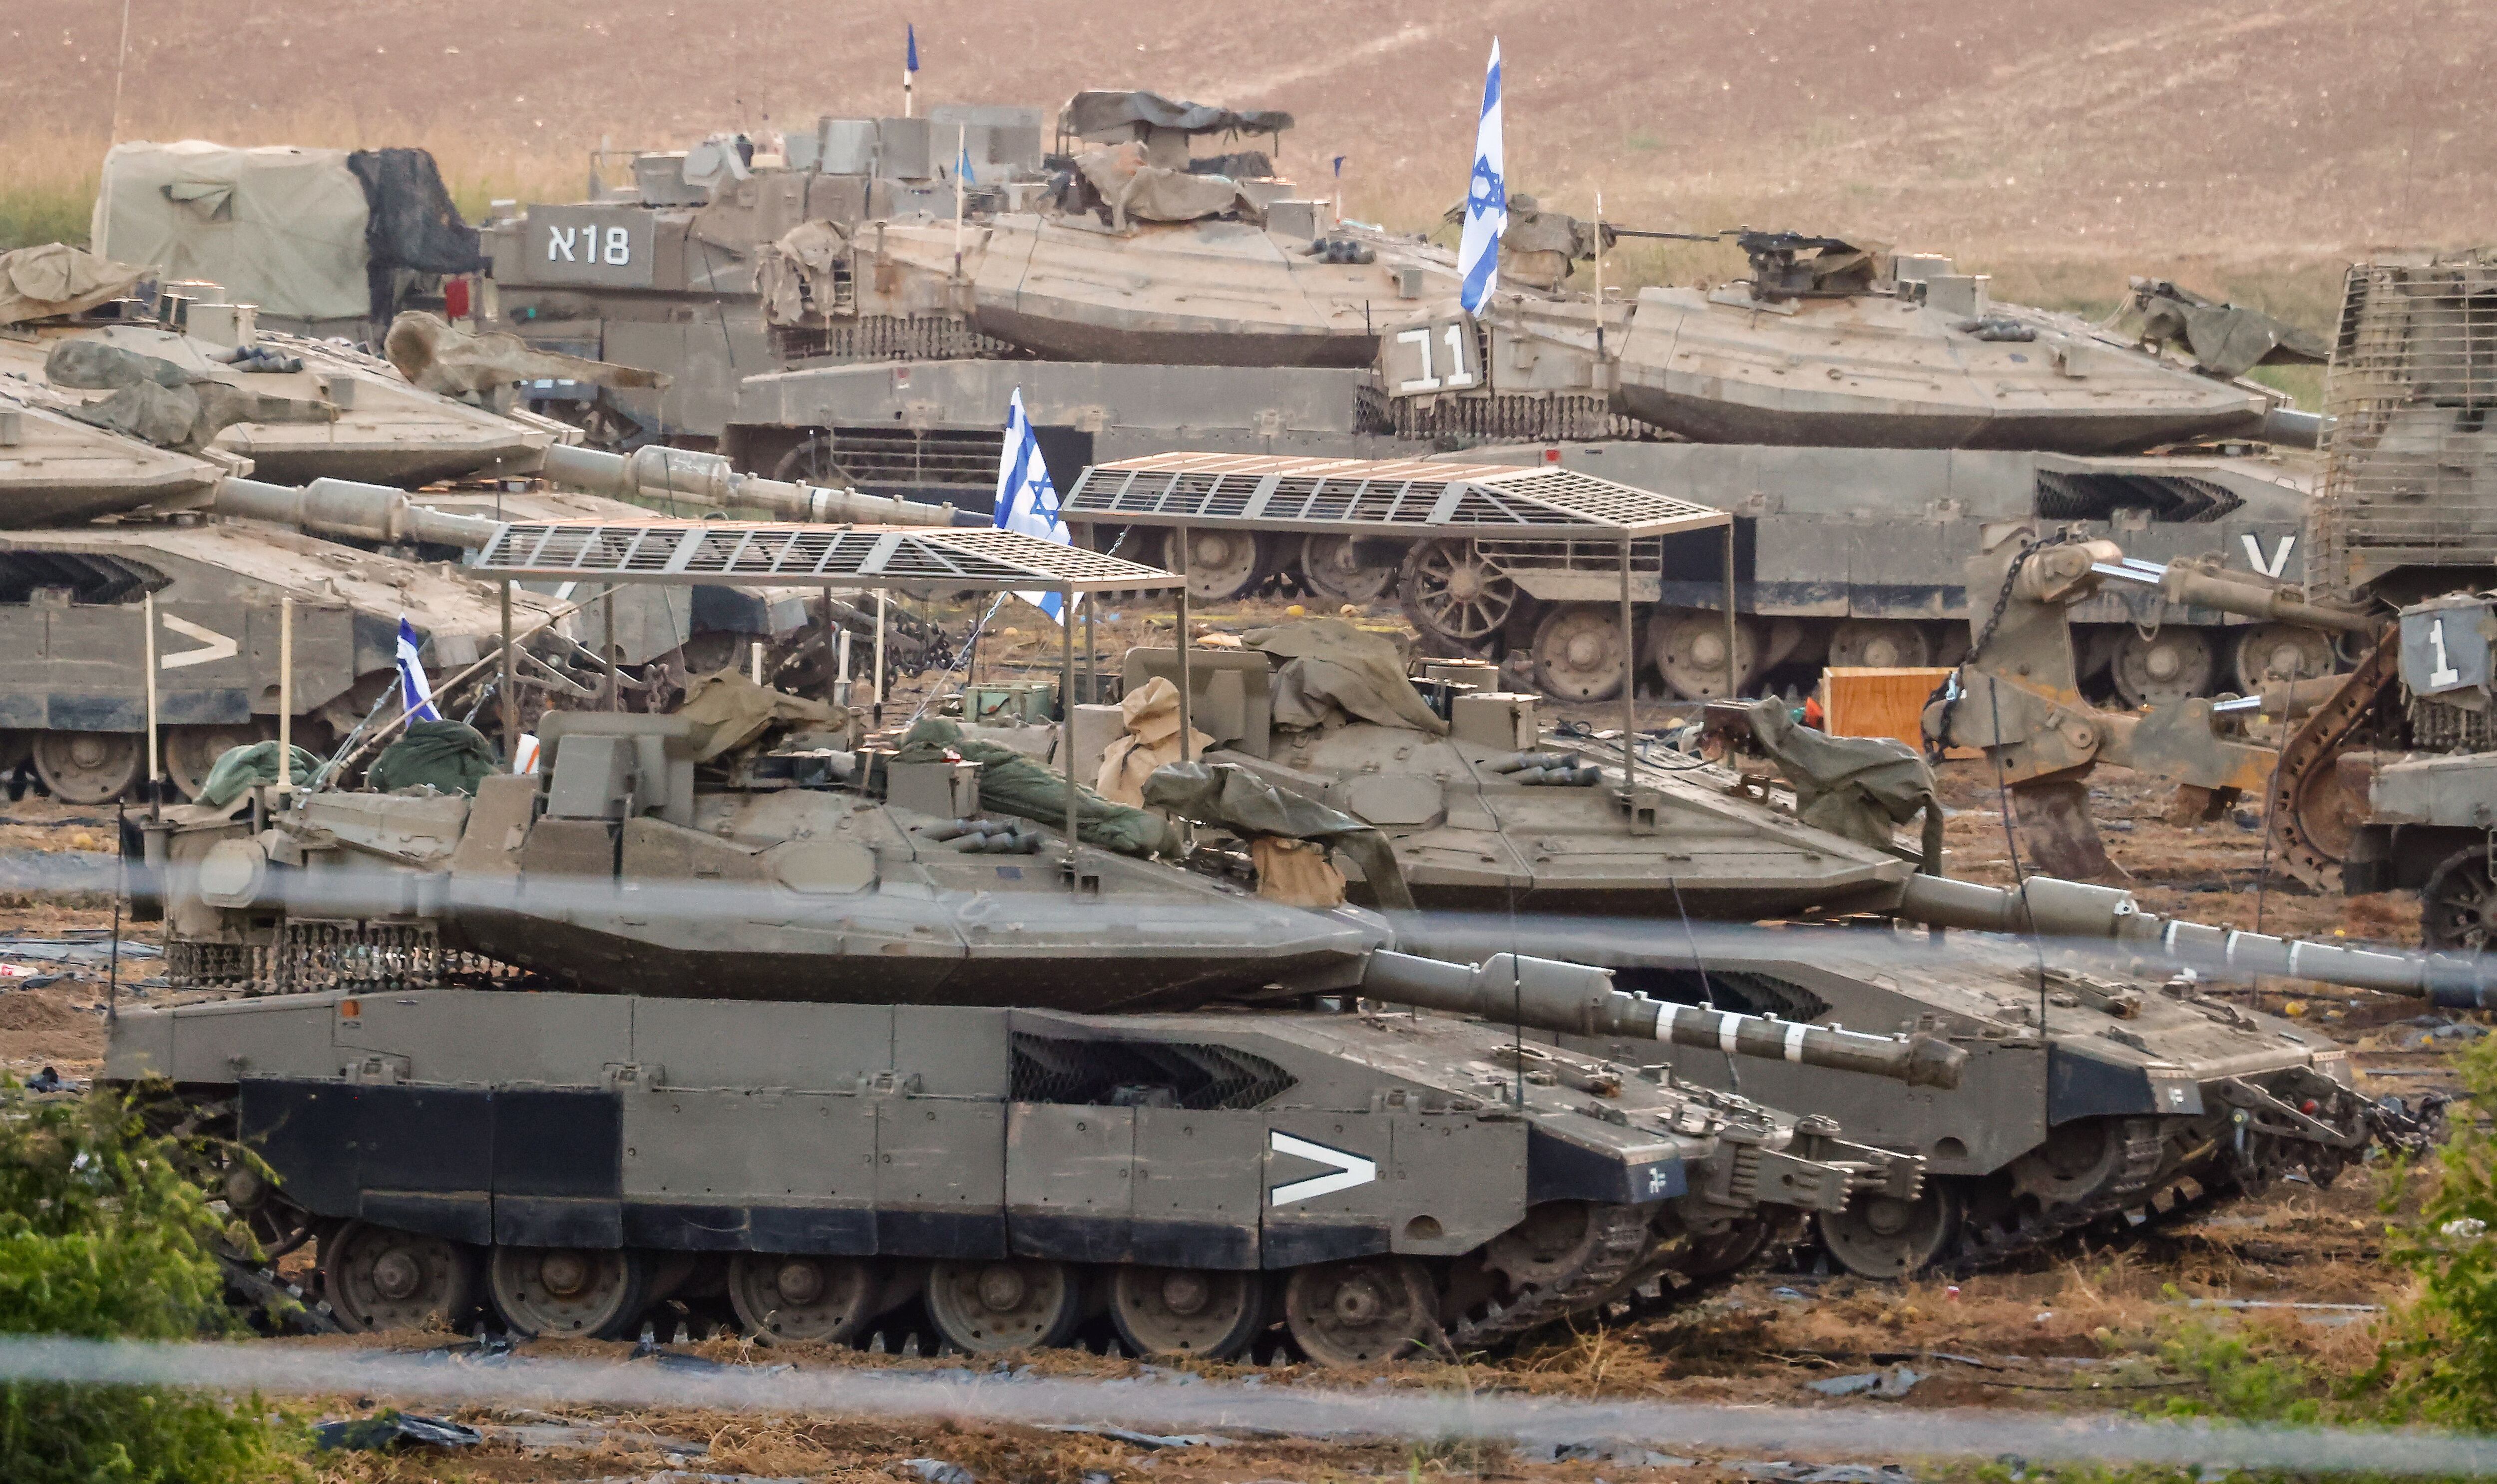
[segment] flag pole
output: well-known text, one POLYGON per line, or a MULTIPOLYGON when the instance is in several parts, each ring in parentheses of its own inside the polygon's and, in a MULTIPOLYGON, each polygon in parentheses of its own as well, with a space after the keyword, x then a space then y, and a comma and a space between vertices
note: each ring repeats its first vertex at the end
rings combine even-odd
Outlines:
POLYGON ((953 173, 955 191, 954 249, 955 272, 958 279, 961 275, 965 192, 963 177, 963 165, 967 160, 966 125, 958 125, 958 154, 953 173))
POLYGON ((915 25, 908 25, 906 29, 906 47, 903 89, 904 97, 904 118, 913 117, 913 87, 917 66, 917 58, 915 43, 915 25))
POLYGON ((1597 386, 1602 386, 1605 332, 1602 265, 1603 253, 1601 191, 1598 187, 1595 193, 1594 254, 1594 281, 1596 311, 1596 346, 1597 386))

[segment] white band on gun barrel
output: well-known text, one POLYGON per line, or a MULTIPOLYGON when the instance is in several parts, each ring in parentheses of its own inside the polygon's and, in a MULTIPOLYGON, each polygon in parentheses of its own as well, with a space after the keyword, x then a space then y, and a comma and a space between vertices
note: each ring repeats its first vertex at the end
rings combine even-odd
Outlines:
POLYGON ((1800 1062, 1807 1026, 1803 1022, 1791 1022, 1785 1039, 1785 1058, 1790 1062, 1800 1062))
POLYGON ((1729 1057, 1738 1052, 1737 1039, 1742 1017, 1730 1012, 1720 1012, 1719 1040, 1722 1051, 1729 1057))

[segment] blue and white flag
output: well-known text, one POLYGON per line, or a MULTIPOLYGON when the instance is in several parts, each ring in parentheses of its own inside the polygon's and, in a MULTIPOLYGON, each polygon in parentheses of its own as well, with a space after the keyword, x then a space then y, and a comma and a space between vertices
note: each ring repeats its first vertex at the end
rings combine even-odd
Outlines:
POLYGON ((906 46, 904 85, 906 90, 910 87, 920 67, 915 41, 915 24, 906 25, 906 46))
POLYGON ((399 620, 396 647, 396 663, 404 710, 414 720, 436 721, 442 718, 432 703, 430 688, 420 655, 421 641, 403 614, 399 620))
MULTIPOLYGON (((1064 545, 1071 545, 1071 531, 1059 515, 1059 501, 1017 389, 1012 395, 1001 455, 995 505, 995 526, 1064 545)), ((1064 594, 1056 590, 1016 594, 1062 625, 1064 594)))
POLYGON ((977 184, 976 176, 967 153, 966 129, 958 138, 958 157, 955 167, 955 174, 963 185, 977 184))
POLYGON ((1478 314, 1497 289, 1500 239, 1508 222, 1502 147, 1500 47, 1495 38, 1485 81, 1480 118, 1466 202, 1466 211, 1458 258, 1462 305, 1469 314, 1478 314))

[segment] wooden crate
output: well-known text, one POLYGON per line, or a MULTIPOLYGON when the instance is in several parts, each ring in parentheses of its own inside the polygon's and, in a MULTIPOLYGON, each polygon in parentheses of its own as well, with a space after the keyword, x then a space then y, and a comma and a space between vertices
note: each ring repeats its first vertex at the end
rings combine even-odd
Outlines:
MULTIPOLYGON (((1819 694, 1823 714, 1823 730, 1832 736, 1880 737, 1895 739, 1922 750, 1921 716, 1930 695, 1953 671, 1948 667, 1830 667, 1823 671, 1819 694)), ((1969 749, 1953 749, 1952 756, 1960 755, 1969 749)))

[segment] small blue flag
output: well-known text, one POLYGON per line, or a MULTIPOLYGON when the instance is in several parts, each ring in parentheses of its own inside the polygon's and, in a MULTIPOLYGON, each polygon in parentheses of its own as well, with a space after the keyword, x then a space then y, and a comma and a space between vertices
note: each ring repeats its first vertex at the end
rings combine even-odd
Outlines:
POLYGON ((920 68, 915 40, 915 24, 906 26, 905 87, 909 84, 910 75, 914 75, 920 68))
POLYGON ((1340 154, 1334 157, 1332 162, 1334 176, 1340 180, 1343 172, 1345 156, 1340 154))
POLYGON ((958 178, 965 185, 978 183, 967 154, 966 133, 958 142, 958 158, 955 169, 958 178))
POLYGON ((1508 222, 1502 146, 1500 47, 1495 37, 1487 72, 1458 258, 1462 305, 1469 314, 1478 314, 1497 289, 1500 239, 1508 222))
POLYGON ((399 620, 396 647, 396 663, 404 710, 415 720, 437 721, 441 718, 432 702, 429 684, 420 657, 421 641, 403 614, 399 620))
MULTIPOLYGON (((1072 545, 1070 528, 1059 516, 1059 501, 1017 389, 1012 394, 1001 456, 994 516, 995 525, 1063 545, 1072 545)), ((1065 594, 1057 591, 1020 593, 1016 594, 1062 625, 1065 594)))

